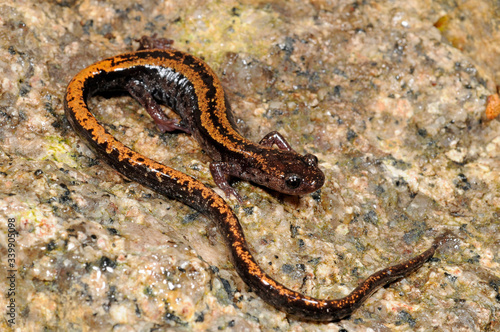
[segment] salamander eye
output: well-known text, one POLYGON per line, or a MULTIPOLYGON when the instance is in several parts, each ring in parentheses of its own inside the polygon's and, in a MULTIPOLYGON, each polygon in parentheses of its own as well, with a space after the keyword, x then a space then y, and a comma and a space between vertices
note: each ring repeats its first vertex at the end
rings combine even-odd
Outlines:
POLYGON ((302 181, 302 180, 298 175, 294 174, 290 174, 286 176, 285 183, 287 187, 291 189, 295 189, 299 187, 302 181))
POLYGON ((314 155, 310 154, 306 154, 304 157, 307 165, 312 167, 316 167, 318 163, 318 158, 314 155))

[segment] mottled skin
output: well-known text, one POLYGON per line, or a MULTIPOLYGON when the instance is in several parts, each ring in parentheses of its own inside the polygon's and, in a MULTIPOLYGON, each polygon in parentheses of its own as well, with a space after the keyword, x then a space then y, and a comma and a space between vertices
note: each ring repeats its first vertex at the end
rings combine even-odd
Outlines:
MULTIPOLYGON (((215 170, 222 169, 222 174, 240 177, 288 194, 301 194, 317 190, 324 182, 323 173, 318 169, 316 157, 309 155, 302 156, 295 153, 281 136, 274 133, 267 135, 259 145, 244 139, 232 127, 223 90, 218 79, 211 69, 200 59, 176 50, 159 49, 138 51, 113 57, 99 62, 79 72, 68 85, 65 101, 65 107, 67 118, 75 130, 102 159, 127 177, 145 185, 160 193, 189 205, 215 220, 231 251, 234 265, 242 279, 263 299, 281 310, 306 320, 328 321, 337 320, 349 315, 357 308, 377 289, 417 269, 433 255, 438 245, 438 240, 425 252, 401 264, 377 272, 366 279, 349 296, 336 300, 315 299, 289 289, 269 277, 257 264, 249 251, 240 223, 228 204, 211 189, 193 178, 135 152, 124 145, 109 134, 90 112, 87 105, 87 99, 98 92, 113 90, 127 90, 147 107, 161 130, 183 130, 191 133, 214 160, 215 170), (177 111, 183 120, 179 123, 164 117, 162 110, 156 110, 156 99, 177 111), (299 184, 290 180, 289 174, 297 175, 299 184), (275 143, 280 149, 270 148, 275 143)), ((223 186, 225 192, 233 193, 223 186)))

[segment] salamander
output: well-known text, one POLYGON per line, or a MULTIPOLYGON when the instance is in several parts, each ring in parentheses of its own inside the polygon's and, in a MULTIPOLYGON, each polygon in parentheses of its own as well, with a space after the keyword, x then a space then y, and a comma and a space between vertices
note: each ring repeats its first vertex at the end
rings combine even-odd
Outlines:
POLYGON ((300 155, 293 150, 283 136, 274 131, 268 134, 257 144, 242 137, 235 129, 230 111, 220 82, 215 74, 205 63, 194 57, 172 49, 167 50, 165 40, 143 37, 140 48, 148 47, 145 51, 120 55, 110 59, 99 62, 76 77, 74 82, 80 79, 88 96, 100 91, 126 90, 145 107, 161 131, 184 131, 190 133, 212 159, 210 170, 215 182, 227 196, 233 195, 241 202, 241 196, 228 184, 228 177, 236 177, 253 182, 284 194, 301 195, 314 192, 324 184, 324 175, 318 166, 318 159, 312 154, 300 155), (157 101, 161 102, 179 114, 182 120, 167 118, 157 101), (148 49, 159 45, 164 48, 159 50, 148 49), (280 149, 275 149, 274 144, 280 149))
POLYGON ((324 173, 319 169, 317 158, 310 154, 301 155, 295 152, 284 138, 276 132, 266 135, 258 145, 242 137, 234 127, 228 103, 222 86, 217 76, 205 62, 194 56, 165 46, 162 39, 143 39, 141 44, 147 46, 134 52, 118 55, 98 62, 80 71, 69 83, 64 100, 65 112, 71 126, 96 154, 123 175, 148 187, 161 194, 180 201, 203 213, 215 221, 230 249, 234 266, 240 276, 252 290, 268 303, 289 314, 305 320, 332 321, 341 319, 349 315, 357 308, 378 288, 404 276, 419 268, 434 254, 440 243, 437 239, 427 251, 400 264, 378 271, 370 276, 344 298, 331 300, 313 298, 287 288, 266 274, 253 257, 249 249, 238 219, 226 201, 213 190, 194 178, 135 152, 113 137, 97 120, 89 110, 87 100, 96 94, 111 91, 126 91, 144 106, 162 132, 179 130, 190 133, 213 160, 210 167, 214 180, 226 195, 233 195, 242 200, 226 180, 232 175, 286 194, 301 195, 318 190, 324 184, 324 173), (167 118, 159 104, 164 104, 179 114, 181 120, 167 118))

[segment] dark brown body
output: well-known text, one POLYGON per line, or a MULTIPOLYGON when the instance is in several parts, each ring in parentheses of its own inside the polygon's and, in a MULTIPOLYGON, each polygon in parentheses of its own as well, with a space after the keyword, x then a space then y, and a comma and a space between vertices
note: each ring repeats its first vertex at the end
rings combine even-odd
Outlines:
POLYGON ((180 201, 200 211, 216 221, 232 252, 234 265, 242 279, 262 298, 279 309, 306 320, 330 321, 340 319, 350 314, 364 302, 376 289, 417 269, 433 255, 438 243, 420 255, 401 264, 377 272, 361 283, 350 295, 338 300, 322 300, 309 297, 289 289, 270 278, 257 264, 248 249, 240 223, 228 204, 211 189, 189 176, 152 160, 129 149, 104 130, 88 109, 86 100, 95 93, 110 90, 126 90, 126 86, 133 82, 134 92, 142 91, 142 104, 149 104, 144 91, 177 111, 183 120, 179 125, 190 131, 215 162, 228 163, 229 170, 233 167, 238 176, 286 193, 299 194, 315 190, 323 184, 324 177, 311 155, 301 156, 287 148, 279 150, 253 143, 240 136, 232 127, 223 90, 217 77, 204 62, 183 52, 172 50, 148 50, 121 55, 96 63, 77 74, 68 86, 65 101, 66 114, 72 126, 94 151, 110 165, 129 178, 141 183, 160 193, 180 201), (299 174, 301 185, 296 191, 280 188, 285 185, 286 174, 299 174))

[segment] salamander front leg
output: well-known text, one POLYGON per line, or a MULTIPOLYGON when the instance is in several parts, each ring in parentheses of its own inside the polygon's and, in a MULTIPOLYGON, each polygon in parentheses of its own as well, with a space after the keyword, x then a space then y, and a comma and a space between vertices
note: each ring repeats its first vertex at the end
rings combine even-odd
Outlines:
POLYGON ((240 204, 243 204, 243 201, 241 197, 234 188, 229 185, 227 177, 231 174, 235 174, 239 173, 239 165, 233 165, 227 162, 212 162, 210 165, 210 170, 215 183, 226 195, 228 198, 232 195, 237 199, 240 204))
POLYGON ((293 151, 293 150, 290 145, 286 140, 280 133, 276 131, 272 131, 263 137, 259 143, 259 144, 264 146, 271 147, 275 145, 280 149, 282 150, 293 151))
POLYGON ((164 112, 148 90, 143 83, 137 80, 132 80, 126 84, 126 89, 132 97, 138 101, 146 110, 152 118, 160 131, 162 132, 170 132, 178 130, 185 132, 190 134, 191 133, 187 127, 180 123, 178 119, 171 119, 166 116, 164 112))

